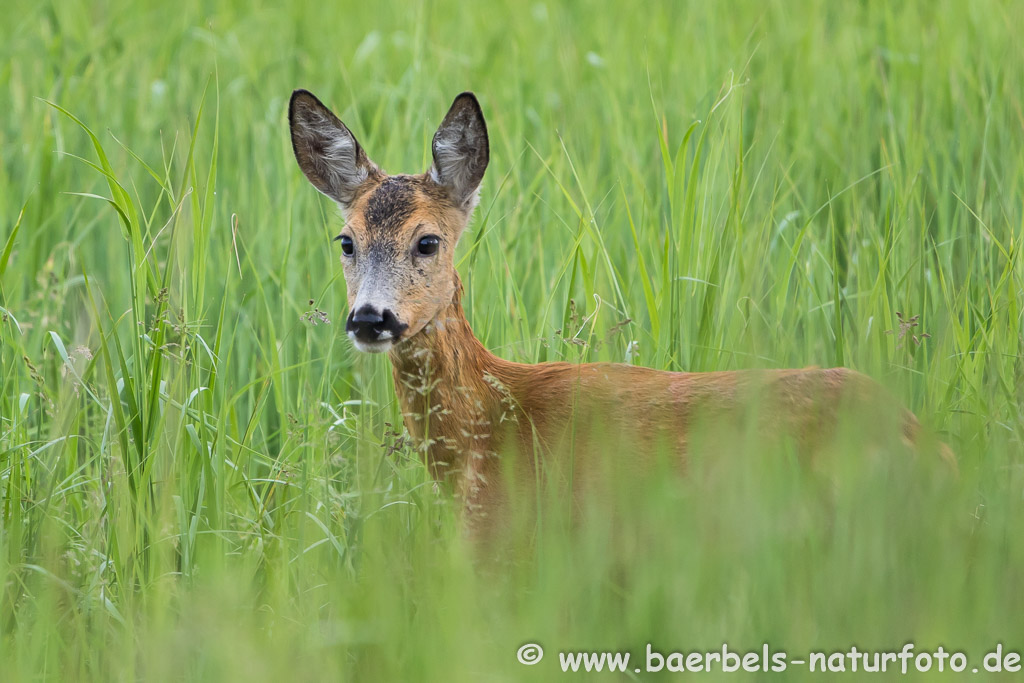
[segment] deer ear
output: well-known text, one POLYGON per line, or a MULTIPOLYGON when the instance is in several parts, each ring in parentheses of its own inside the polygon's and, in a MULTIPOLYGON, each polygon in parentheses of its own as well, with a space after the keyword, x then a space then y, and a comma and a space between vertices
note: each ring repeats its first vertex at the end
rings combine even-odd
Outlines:
POLYGON ((293 150, 299 166, 309 181, 321 192, 336 201, 345 211, 355 198, 362 183, 380 171, 369 159, 349 129, 324 105, 311 93, 305 90, 295 90, 290 98, 289 119, 293 150))
POLYGON ((457 97, 434 136, 432 145, 433 165, 429 173, 434 182, 446 188, 459 206, 466 209, 472 209, 476 202, 478 188, 489 161, 489 148, 486 124, 477 99, 471 92, 464 92, 457 97))

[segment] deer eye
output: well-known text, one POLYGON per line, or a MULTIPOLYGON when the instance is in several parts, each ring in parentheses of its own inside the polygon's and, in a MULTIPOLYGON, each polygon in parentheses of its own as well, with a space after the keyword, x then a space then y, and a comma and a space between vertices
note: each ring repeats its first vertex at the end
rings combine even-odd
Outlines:
POLYGON ((345 256, 352 256, 354 252, 354 244, 352 239, 347 235, 343 235, 339 238, 341 245, 342 250, 345 256))
POLYGON ((416 245, 417 254, 421 256, 429 256, 435 254, 438 249, 440 241, 438 237, 433 235, 429 235, 421 238, 416 245))

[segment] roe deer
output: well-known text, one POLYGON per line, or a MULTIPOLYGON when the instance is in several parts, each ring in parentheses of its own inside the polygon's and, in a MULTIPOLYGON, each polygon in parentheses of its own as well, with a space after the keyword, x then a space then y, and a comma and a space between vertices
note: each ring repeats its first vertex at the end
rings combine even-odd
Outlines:
MULTIPOLYGON (((874 417, 896 424, 892 434, 915 446, 920 431, 917 419, 868 377, 846 368, 689 373, 660 371, 626 364, 549 362, 533 365, 506 361, 490 353, 474 335, 461 307, 462 286, 453 261, 456 245, 477 203, 478 189, 489 160, 488 134, 481 109, 473 93, 459 94, 432 139, 433 166, 421 175, 387 175, 370 160, 349 129, 310 92, 296 89, 291 98, 289 112, 292 146, 299 166, 314 187, 337 203, 346 219, 339 239, 350 310, 345 329, 358 350, 389 353, 396 391, 408 431, 417 442, 434 477, 449 480, 461 500, 469 526, 492 525, 481 517, 497 514, 509 494, 497 454, 520 453, 519 470, 533 482, 535 449, 545 461, 570 460, 569 471, 585 477, 596 428, 606 428, 625 441, 631 456, 665 444, 684 458, 690 429, 697 416, 735 421, 757 397, 757 426, 767 434, 785 433, 810 450, 835 431, 840 404, 866 407, 874 417)), ((951 451, 939 444, 937 448, 955 465, 951 451)))

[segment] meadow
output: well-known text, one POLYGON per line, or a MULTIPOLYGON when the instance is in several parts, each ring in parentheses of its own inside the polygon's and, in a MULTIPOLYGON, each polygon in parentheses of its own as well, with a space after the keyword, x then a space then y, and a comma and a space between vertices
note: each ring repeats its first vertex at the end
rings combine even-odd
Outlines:
MULTIPOLYGON (((0 33, 0 545, 0 680, 546 681, 562 679, 557 652, 573 650, 660 651, 824 651, 862 649, 962 650, 972 663, 963 673, 910 673, 908 680, 989 680, 971 671, 994 646, 1024 651, 1024 330, 1022 326, 1024 210, 1024 45, 1011 27, 1024 25, 1024 3, 1008 2, 560 2, 247 3, 12 0, 0 33), (810 473, 751 434, 704 438, 689 478, 651 477, 642 491, 565 518, 554 509, 520 530, 503 562, 482 561, 461 536, 452 499, 437 490, 402 428, 387 357, 356 353, 347 339, 336 208, 307 184, 292 157, 286 117, 288 97, 298 86, 312 90, 346 122, 375 161, 391 172, 422 172, 430 163, 430 137, 457 92, 476 91, 487 118, 492 155, 477 212, 458 250, 467 317, 487 347, 509 360, 627 361, 661 369, 695 371, 846 365, 876 378, 958 455, 958 478, 903 454, 864 459, 853 437, 836 445, 838 464, 828 477, 810 473), (515 657, 525 642, 543 645, 544 661, 527 667, 515 657)), ((705 679, 833 680, 795 666, 784 673, 701 673, 705 679)), ((663 680, 683 675, 635 671, 574 675, 601 680, 663 680)))

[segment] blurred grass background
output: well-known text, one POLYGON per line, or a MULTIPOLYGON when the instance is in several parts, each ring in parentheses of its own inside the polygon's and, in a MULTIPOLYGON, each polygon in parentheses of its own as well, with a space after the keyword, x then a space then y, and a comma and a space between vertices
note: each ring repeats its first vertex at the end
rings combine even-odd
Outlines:
POLYGON ((14 2, 0 31, 0 149, 0 663, 4 680, 550 680, 558 649, 624 649, 759 649, 762 641, 792 652, 860 646, 964 649, 976 660, 997 642, 1022 649, 1024 364, 1021 349, 1024 46, 1010 27, 1024 25, 1024 5, 1016 2, 536 2, 292 3, 282 9, 228 2, 14 2), (346 341, 336 210, 305 183, 292 158, 286 123, 287 98, 295 87, 309 88, 335 109, 374 159, 390 172, 419 172, 429 165, 429 139, 455 94, 470 88, 481 98, 491 136, 491 162, 476 217, 459 249, 468 318, 487 347, 513 360, 624 360, 673 371, 849 365, 885 383, 958 453, 962 477, 954 486, 904 464, 866 464, 853 453, 830 490, 752 444, 707 446, 688 481, 655 479, 644 496, 592 510, 580 529, 546 523, 511 564, 481 568, 459 539, 454 513, 403 438, 386 358, 357 355, 346 341), (544 644, 549 658, 531 669, 515 663, 515 650, 527 640, 544 644))

